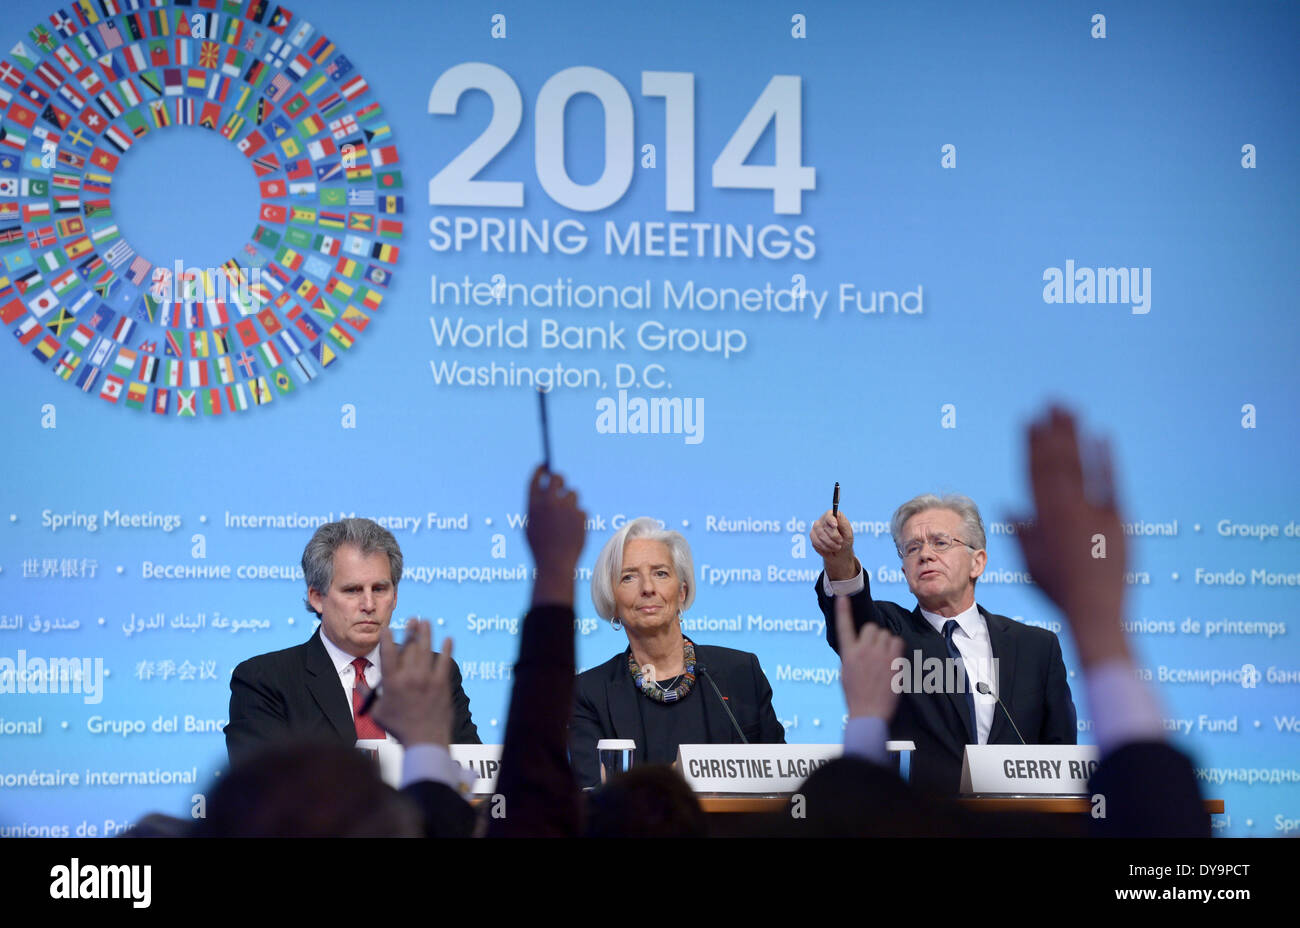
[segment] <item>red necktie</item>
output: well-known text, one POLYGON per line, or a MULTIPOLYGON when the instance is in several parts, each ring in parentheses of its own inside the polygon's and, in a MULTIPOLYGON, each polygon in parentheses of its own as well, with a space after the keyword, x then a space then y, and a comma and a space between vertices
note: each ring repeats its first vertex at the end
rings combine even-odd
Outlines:
POLYGON ((386 732, 369 714, 361 715, 361 709, 372 689, 365 680, 365 670, 370 663, 365 657, 359 657, 351 662, 355 672, 355 682, 352 694, 352 706, 357 740, 379 740, 386 739, 386 732))

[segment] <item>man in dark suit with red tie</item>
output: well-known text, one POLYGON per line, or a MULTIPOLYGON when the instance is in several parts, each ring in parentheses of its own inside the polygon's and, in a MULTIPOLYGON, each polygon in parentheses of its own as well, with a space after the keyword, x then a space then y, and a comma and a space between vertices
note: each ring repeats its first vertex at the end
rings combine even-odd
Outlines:
MULTIPOLYGON (((290 739, 338 742, 351 746, 358 740, 388 737, 372 718, 357 713, 370 690, 379 684, 383 670, 379 655, 381 632, 388 627, 397 599, 397 587, 402 571, 402 554, 393 534, 369 519, 348 519, 319 526, 301 558, 307 586, 306 605, 322 622, 311 638, 301 645, 251 658, 238 666, 232 675, 229 722, 225 729, 228 754, 233 765, 263 747, 290 739)), ((451 673, 453 711, 452 743, 480 743, 458 669, 453 662, 451 673)), ((436 763, 451 773, 450 760, 439 756, 436 763)))

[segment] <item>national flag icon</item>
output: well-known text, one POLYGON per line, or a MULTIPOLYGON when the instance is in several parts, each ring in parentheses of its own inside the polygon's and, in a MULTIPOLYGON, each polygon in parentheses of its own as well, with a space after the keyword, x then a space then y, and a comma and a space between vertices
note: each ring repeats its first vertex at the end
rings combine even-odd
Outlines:
POLYGON ((258 225, 253 234, 253 240, 264 247, 270 248, 274 248, 278 245, 280 238, 279 233, 262 225, 258 225))
POLYGON ((161 388, 154 390, 154 397, 151 409, 155 414, 164 415, 168 414, 169 398, 169 390, 161 388))
POLYGON ((136 382, 132 382, 127 389, 126 403, 128 407, 138 409, 143 409, 148 395, 148 388, 144 383, 136 382))
POLYGON ((122 52, 123 58, 128 70, 133 74, 139 73, 149 66, 148 60, 144 51, 139 44, 132 44, 125 47, 122 52))
POLYGON ((201 112, 197 124, 201 127, 214 131, 216 130, 217 124, 220 121, 221 109, 219 104, 209 102, 203 104, 201 112))
POLYGON ((368 283, 383 287, 387 287, 391 277, 390 271, 375 265, 368 265, 364 278, 368 283))
POLYGON ((286 370, 282 369, 273 371, 273 380, 276 387, 282 394, 287 394, 293 391, 295 388, 294 382, 286 370))
POLYGON ((375 191, 371 188, 362 188, 352 187, 348 188, 347 205, 355 207, 373 207, 376 203, 376 196, 375 191))
POLYGON ((284 181, 277 178, 260 182, 260 188, 261 196, 265 198, 278 198, 286 196, 286 189, 284 181))
POLYGON ((379 167, 388 166, 394 164, 398 161, 398 155, 395 146, 389 145, 375 149, 370 152, 371 159, 375 167, 379 167))
POLYGON ((368 232, 374 231, 374 216, 368 213, 348 212, 347 227, 349 231, 368 232))
MULTIPOLYGON (((301 299, 308 302, 314 300, 319 293, 319 287, 310 280, 300 275, 294 281, 291 285, 293 292, 301 299)), ((291 313, 290 318, 294 318, 291 313)))
POLYGON ((334 120, 329 123, 329 127, 334 140, 340 141, 359 133, 359 128, 353 116, 349 114, 343 117, 334 120))
POLYGON ((68 338, 68 343, 76 352, 81 352, 88 346, 95 336, 94 330, 83 324, 78 324, 68 338))
POLYGON ((57 352, 61 345, 58 339, 52 335, 45 335, 37 344, 32 354, 43 362, 50 360, 57 352))
MULTIPOLYGON (((40 254, 36 261, 36 266, 41 270, 45 272, 53 272, 66 265, 67 261, 66 257, 60 252, 56 250, 51 251, 40 254)), ((71 220, 65 220, 62 222, 80 222, 79 218, 71 220)))
POLYGON ((342 164, 338 161, 328 161, 317 165, 315 169, 316 179, 322 182, 341 179, 343 175, 342 164))
POLYGON ((269 403, 274 399, 265 376, 258 376, 255 381, 251 380, 249 382, 250 394, 252 401, 255 405, 265 405, 269 403))
POLYGON ((23 315, 26 311, 25 305, 20 298, 12 298, 0 308, 0 322, 6 326, 11 324, 23 315))
POLYGON ((274 312, 270 308, 264 309, 257 313, 257 317, 268 335, 273 335, 280 330, 281 326, 279 321, 274 312))
POLYGON ((125 382, 123 378, 116 375, 106 374, 104 384, 100 392, 99 396, 107 401, 116 403, 121 396, 125 382))
POLYGON ((132 142, 131 137, 122 132, 117 126, 110 126, 104 133, 105 139, 115 148, 120 152, 124 152, 131 146, 132 142))
POLYGON ((100 40, 106 49, 111 50, 121 47, 124 43, 123 37, 116 22, 111 19, 97 26, 97 30, 100 40))
POLYGON ((289 221, 300 224, 315 225, 317 218, 317 210, 308 207, 294 206, 290 208, 289 217, 289 221))
POLYGON ((248 407, 248 401, 242 384, 234 384, 226 387, 225 392, 228 408, 232 411, 245 411, 248 407))
MULTIPOLYGON (((280 166, 278 158, 274 152, 268 152, 253 157, 251 161, 255 174, 261 178, 279 169, 280 166)), ((285 166, 287 171, 288 165, 285 166)))
POLYGON ((42 318, 58 305, 58 298, 51 288, 46 288, 27 301, 28 308, 38 319, 42 318))
POLYGON ((81 362, 81 358, 74 352, 70 350, 65 350, 55 368, 55 373, 65 381, 69 380, 81 362))
POLYGON ((321 211, 319 215, 319 224, 321 227, 342 229, 346 227, 346 214, 330 211, 321 211))
POLYGON ((130 339, 131 333, 134 329, 135 325, 134 321, 125 317, 120 317, 115 327, 111 337, 120 344, 126 344, 130 339))
POLYGON ((70 242, 64 243, 64 252, 70 261, 75 261, 80 257, 95 250, 88 235, 82 235, 82 238, 75 238, 70 242))
POLYGON ((58 296, 62 297, 79 286, 80 279, 74 270, 70 268, 55 276, 51 281, 51 287, 58 296))
POLYGON ((279 339, 288 351, 291 356, 301 353, 301 347, 297 339, 291 330, 287 329, 282 329, 278 334, 279 339))
POLYGON ((236 378, 236 373, 233 361, 228 355, 218 357, 213 363, 219 382, 223 384, 228 384, 233 383, 236 378))
POLYGON ((41 336, 43 330, 38 321, 33 317, 28 314, 13 331, 14 335, 23 345, 27 345, 37 338, 41 336))
POLYGON ((346 205, 346 193, 345 188, 322 188, 320 192, 320 202, 322 206, 342 206, 346 205))
POLYGON ((220 389, 207 389, 200 391, 202 398, 205 415, 218 415, 222 414, 221 393, 220 389))
POLYGON ((368 179, 373 176, 373 171, 369 163, 361 162, 357 162, 351 167, 346 168, 345 173, 346 179, 350 181, 355 181, 368 179))
POLYGON ((178 360, 168 360, 163 362, 165 366, 164 373, 164 382, 170 387, 178 387, 182 384, 183 378, 183 363, 178 360))
POLYGON ((291 360, 290 368, 298 371, 302 378, 303 382, 309 382, 319 375, 311 363, 309 354, 300 353, 291 360))
POLYGON ((345 350, 351 347, 355 340, 353 336, 336 323, 329 329, 328 334, 338 345, 341 349, 345 350))
POLYGON ((359 332, 364 331, 370 321, 368 316, 355 307, 348 306, 342 315, 342 320, 346 322, 359 332))
POLYGON ((256 358, 246 350, 234 357, 235 364, 242 375, 247 378, 251 378, 260 374, 260 370, 256 358))
POLYGON ((203 360, 193 360, 188 363, 188 384, 193 387, 205 387, 209 385, 208 374, 208 363, 203 360))
POLYGON ((177 399, 176 412, 178 416, 192 417, 197 415, 196 404, 196 390, 176 389, 176 395, 177 399))
POLYGON ((282 108, 284 113, 291 118, 295 118, 305 109, 309 106, 308 98, 299 93, 288 99, 284 104, 282 108))
POLYGON ((355 255, 363 257, 368 256, 370 251, 370 244, 369 240, 361 236, 349 234, 345 237, 343 245, 343 250, 349 254, 355 255))
POLYGON ((321 118, 315 114, 311 114, 299 121, 297 125, 300 133, 306 138, 310 138, 318 134, 324 129, 325 125, 321 118))
POLYGON ((37 115, 34 111, 28 109, 16 103, 11 103, 8 112, 8 116, 9 120, 16 124, 29 129, 34 126, 37 115))
POLYGON ((227 138, 232 139, 241 131, 246 119, 237 113, 232 112, 220 130, 220 134, 227 138))
POLYGON ((288 135, 279 140, 280 147, 286 158, 295 158, 302 154, 302 148, 300 143, 296 136, 288 135))
POLYGON ((341 94, 336 92, 329 95, 323 98, 318 102, 317 106, 321 113, 327 118, 335 117, 339 111, 343 109, 347 104, 346 100, 341 94))
POLYGON ((376 181, 377 185, 381 190, 400 189, 403 187, 402 175, 400 171, 393 171, 389 172, 380 172, 376 174, 376 181))
POLYGON ((301 265, 303 260, 302 255, 292 248, 286 246, 278 250, 275 260, 285 267, 291 270, 298 270, 301 265))
POLYGON ((261 221, 275 223, 283 223, 286 221, 287 213, 286 207, 277 205, 262 203, 259 213, 261 221))
POLYGON ((378 233, 381 237, 392 238, 401 238, 403 231, 403 223, 399 221, 381 219, 378 224, 378 233))
POLYGON ((278 367, 282 363, 282 359, 274 343, 270 341, 263 341, 258 346, 258 350, 264 363, 270 368, 278 367))
POLYGON ((325 71, 332 79, 339 80, 352 70, 352 65, 348 58, 343 54, 339 54, 323 66, 325 71))
POLYGON ((75 321, 74 316, 65 309, 60 308, 53 318, 46 322, 46 328, 54 334, 60 336, 63 334, 64 329, 68 328, 75 321))
POLYGON ((206 358, 209 354, 208 340, 206 331, 192 331, 189 333, 190 347, 190 353, 192 357, 201 358, 206 358))
POLYGON ((312 197, 316 194, 317 188, 315 183, 310 181, 296 181, 289 184, 289 192, 291 196, 304 197, 312 197))
POLYGON ((313 346, 311 350, 312 355, 323 368, 327 367, 337 360, 337 355, 326 340, 323 339, 316 342, 313 346))
POLYGON ((141 357, 138 375, 141 381, 152 383, 157 379, 160 364, 159 360, 151 355, 142 355, 141 357))
POLYGON ((245 319, 235 324, 235 328, 242 345, 246 348, 255 344, 259 341, 259 335, 255 323, 250 319, 245 319))
POLYGON ((236 143, 237 150, 246 155, 251 155, 265 146, 266 141, 260 133, 255 130, 236 143))
POLYGON ((136 352, 123 346, 119 350, 112 363, 113 369, 125 376, 129 376, 134 369, 139 356, 136 352))
POLYGON ((333 139, 328 137, 324 137, 309 142, 307 146, 307 152, 313 161, 319 161, 325 158, 330 157, 338 153, 337 147, 333 139))
POLYGON ((322 253, 333 257, 338 255, 341 243, 337 238, 329 235, 320 234, 313 239, 312 248, 322 253))
POLYGON ((339 273, 351 279, 355 279, 361 274, 361 265, 354 259, 347 257, 341 257, 337 265, 336 269, 339 273))

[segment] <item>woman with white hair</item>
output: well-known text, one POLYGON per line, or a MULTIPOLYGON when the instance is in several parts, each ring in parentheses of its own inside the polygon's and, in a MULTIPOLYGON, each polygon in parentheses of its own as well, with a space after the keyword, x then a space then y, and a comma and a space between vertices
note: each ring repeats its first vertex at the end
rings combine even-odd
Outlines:
POLYGON ((693 603, 695 592, 693 561, 688 543, 679 532, 662 530, 654 519, 644 517, 629 522, 606 543, 593 570, 591 592, 597 612, 628 636, 628 648, 604 663, 577 676, 569 755, 581 786, 596 786, 600 781, 596 742, 609 737, 636 741, 636 764, 672 764, 682 743, 784 743, 784 731, 772 707, 771 688, 754 653, 696 644, 682 634, 681 615, 693 603))

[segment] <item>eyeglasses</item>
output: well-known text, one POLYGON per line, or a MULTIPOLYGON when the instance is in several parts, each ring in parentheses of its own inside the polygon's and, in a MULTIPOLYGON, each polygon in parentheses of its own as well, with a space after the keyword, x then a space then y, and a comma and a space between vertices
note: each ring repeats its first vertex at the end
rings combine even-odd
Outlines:
POLYGON ((905 559, 910 559, 919 556, 927 541, 933 551, 937 554, 943 554, 957 545, 963 545, 974 550, 978 550, 975 546, 961 540, 945 534, 934 534, 925 539, 913 539, 907 542, 899 551, 900 556, 905 559))

